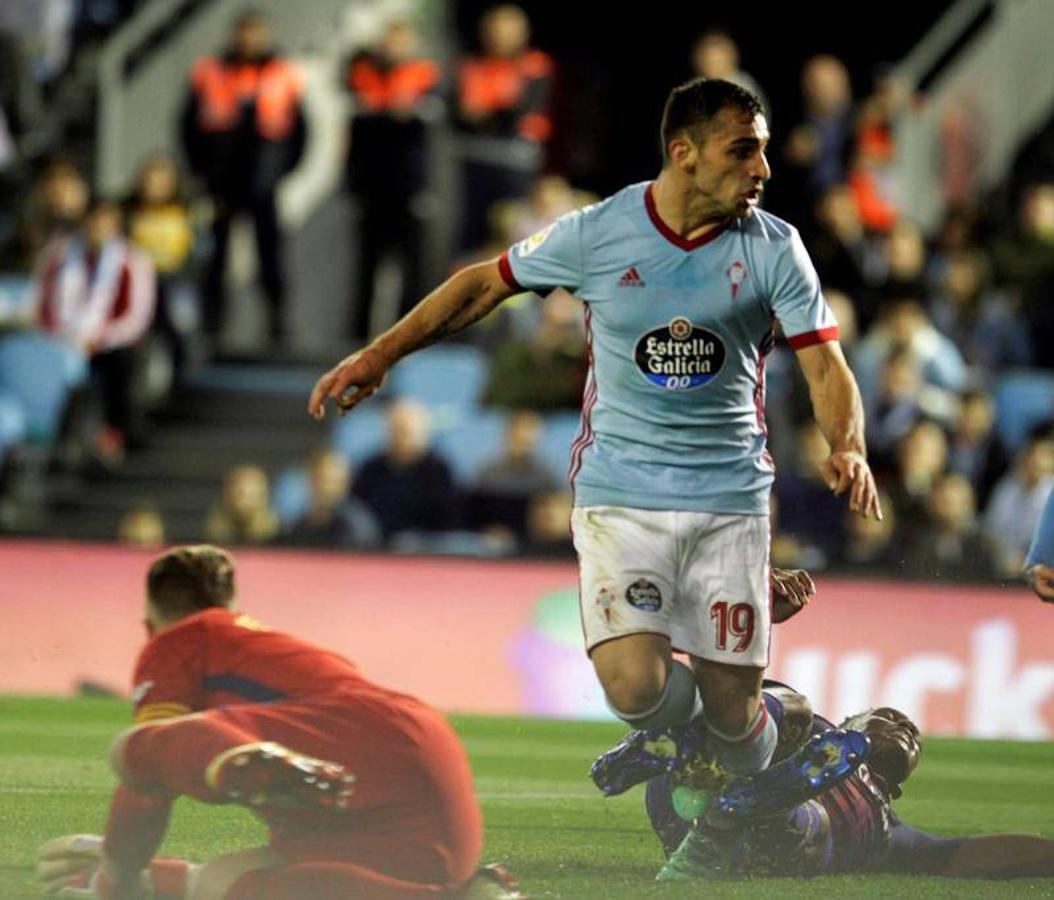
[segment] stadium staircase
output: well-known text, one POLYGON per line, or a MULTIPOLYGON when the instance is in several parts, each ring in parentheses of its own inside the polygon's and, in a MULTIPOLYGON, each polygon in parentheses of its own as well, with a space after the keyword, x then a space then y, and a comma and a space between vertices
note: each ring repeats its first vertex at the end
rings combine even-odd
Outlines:
POLYGON ((232 466, 249 463, 261 465, 272 477, 291 465, 301 462, 328 438, 328 429, 306 416, 306 402, 311 386, 324 368, 322 364, 291 364, 285 365, 241 363, 210 366, 195 375, 152 422, 146 446, 131 452, 123 465, 111 471, 100 468, 85 475, 61 475, 49 480, 47 509, 33 532, 83 540, 112 540, 123 512, 138 504, 150 504, 161 512, 168 541, 200 540, 204 518, 220 494, 223 475, 232 466))

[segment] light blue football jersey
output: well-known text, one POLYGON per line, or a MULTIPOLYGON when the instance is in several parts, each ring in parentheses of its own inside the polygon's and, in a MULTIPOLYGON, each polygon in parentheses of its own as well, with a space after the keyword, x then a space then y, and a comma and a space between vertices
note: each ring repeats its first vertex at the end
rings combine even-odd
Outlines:
POLYGON ((761 209, 691 242, 676 234, 656 215, 649 182, 628 187, 601 203, 567 214, 542 231, 513 246, 500 260, 501 272, 510 285, 542 292, 562 286, 584 302, 591 365, 583 400, 582 428, 572 450, 570 473, 576 506, 610 505, 645 509, 767 515, 774 468, 766 447, 764 412, 764 363, 773 341, 774 320, 778 320, 794 349, 837 338, 837 324, 820 291, 819 280, 796 229, 761 209))

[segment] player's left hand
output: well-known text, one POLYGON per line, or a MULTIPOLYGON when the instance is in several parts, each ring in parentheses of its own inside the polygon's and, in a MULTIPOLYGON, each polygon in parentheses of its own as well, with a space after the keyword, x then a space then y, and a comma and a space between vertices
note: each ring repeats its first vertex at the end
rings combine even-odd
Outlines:
POLYGON ((815 586, 809 574, 803 570, 785 570, 773 567, 770 574, 770 580, 773 596, 772 618, 774 625, 783 622, 800 612, 809 602, 816 592, 815 586))
POLYGON ((1041 564, 1036 564, 1026 570, 1026 580, 1033 591, 1042 601, 1054 603, 1054 567, 1041 564))
POLYGON ((326 400, 333 400, 343 415, 381 388, 390 366, 376 349, 368 346, 347 357, 318 379, 309 398, 308 413, 319 420, 324 417, 326 400))
POLYGON ((829 488, 838 496, 849 490, 849 506, 850 510, 864 517, 872 517, 878 520, 883 518, 876 484, 872 473, 865 457, 860 453, 853 451, 835 451, 820 466, 821 475, 829 488))
POLYGON ((37 876, 43 882, 45 893, 59 896, 93 898, 98 896, 93 883, 102 856, 103 838, 97 835, 77 834, 56 838, 41 846, 38 852, 37 876))

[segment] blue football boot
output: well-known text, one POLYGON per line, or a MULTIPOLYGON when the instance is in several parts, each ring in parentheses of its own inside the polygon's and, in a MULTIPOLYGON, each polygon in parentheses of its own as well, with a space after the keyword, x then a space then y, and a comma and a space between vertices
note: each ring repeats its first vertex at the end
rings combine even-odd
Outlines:
POLYGON ((701 753, 704 739, 690 725, 631 732, 615 747, 599 756, 591 767, 590 774, 594 782, 605 796, 615 796, 652 778, 679 770, 701 753))
POLYGON ((735 779, 708 803, 707 818, 712 822, 729 822, 776 814, 788 810, 849 778, 866 759, 870 750, 870 741, 866 733, 850 730, 831 730, 813 737, 789 758, 764 770, 735 779))

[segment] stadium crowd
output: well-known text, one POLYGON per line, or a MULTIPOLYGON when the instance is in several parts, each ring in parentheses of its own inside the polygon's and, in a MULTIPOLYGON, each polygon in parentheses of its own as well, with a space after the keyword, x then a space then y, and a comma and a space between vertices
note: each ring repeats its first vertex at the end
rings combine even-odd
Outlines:
MULTIPOLYGON (((895 179, 895 120, 910 101, 888 75, 877 77, 868 96, 855 96, 845 64, 825 53, 809 59, 801 73, 800 110, 775 109, 772 210, 800 228, 841 328, 841 341, 861 387, 872 462, 883 491, 881 523, 848 516, 817 475, 825 441, 809 417, 809 398, 788 346, 778 343, 767 364, 769 442, 778 470, 772 511, 775 563, 812 569, 870 566, 911 576, 971 579, 1018 576, 1039 513, 1054 483, 1054 422, 1019 418, 1009 376, 1054 369, 1054 166, 1044 153, 1026 155, 994 202, 963 188, 964 144, 947 139, 947 214, 933 234, 918 227, 895 179)), ((18 102, 28 84, 44 89, 41 64, 0 70, 0 179, 11 210, 0 223, 4 284, 28 277, 28 288, 0 308, 3 330, 47 332, 88 365, 90 389, 76 391, 62 428, 80 427, 90 465, 117 467, 150 435, 143 422, 185 376, 216 353, 224 319, 224 267, 231 220, 242 214, 253 220, 268 317, 268 354, 287 340, 282 234, 275 207, 276 188, 299 161, 310 132, 298 68, 280 55, 265 16, 253 11, 240 16, 223 51, 194 65, 182 114, 183 159, 161 154, 146 160, 125 198, 94 196, 82 162, 40 145, 18 102), (101 414, 72 415, 93 392, 101 414)), ((429 422, 438 412, 396 397, 387 405, 385 446, 354 465, 334 446, 288 463, 303 470, 303 502, 290 514, 276 510, 269 474, 251 460, 228 473, 212 509, 202 512, 201 537, 229 544, 265 543, 487 554, 571 554, 566 525, 571 501, 562 474, 540 458, 539 447, 555 415, 578 408, 588 367, 587 337, 576 300, 559 289, 546 299, 524 294, 469 332, 464 340, 486 355, 486 380, 471 416, 506 410, 501 450, 465 476, 431 439, 429 422)), ((550 108, 561 61, 531 44, 530 20, 521 8, 502 3, 481 16, 477 50, 444 69, 410 20, 393 20, 375 43, 351 55, 340 76, 353 101, 346 185, 357 211, 355 284, 344 322, 348 339, 362 342, 377 330, 378 267, 392 257, 400 264, 399 310, 421 297, 423 241, 434 206, 428 193, 436 127, 450 127, 456 136, 463 194, 455 262, 492 257, 564 213, 596 199, 547 163, 547 146, 560 135, 550 108)), ((710 29, 692 45, 694 73, 733 80, 764 95, 764 86, 743 70, 732 35, 710 29)), ((130 510, 121 524, 121 539, 151 546, 164 542, 163 515, 148 505, 130 510)), ((2 39, 24 49, 36 46, 1 18, 2 39)))

